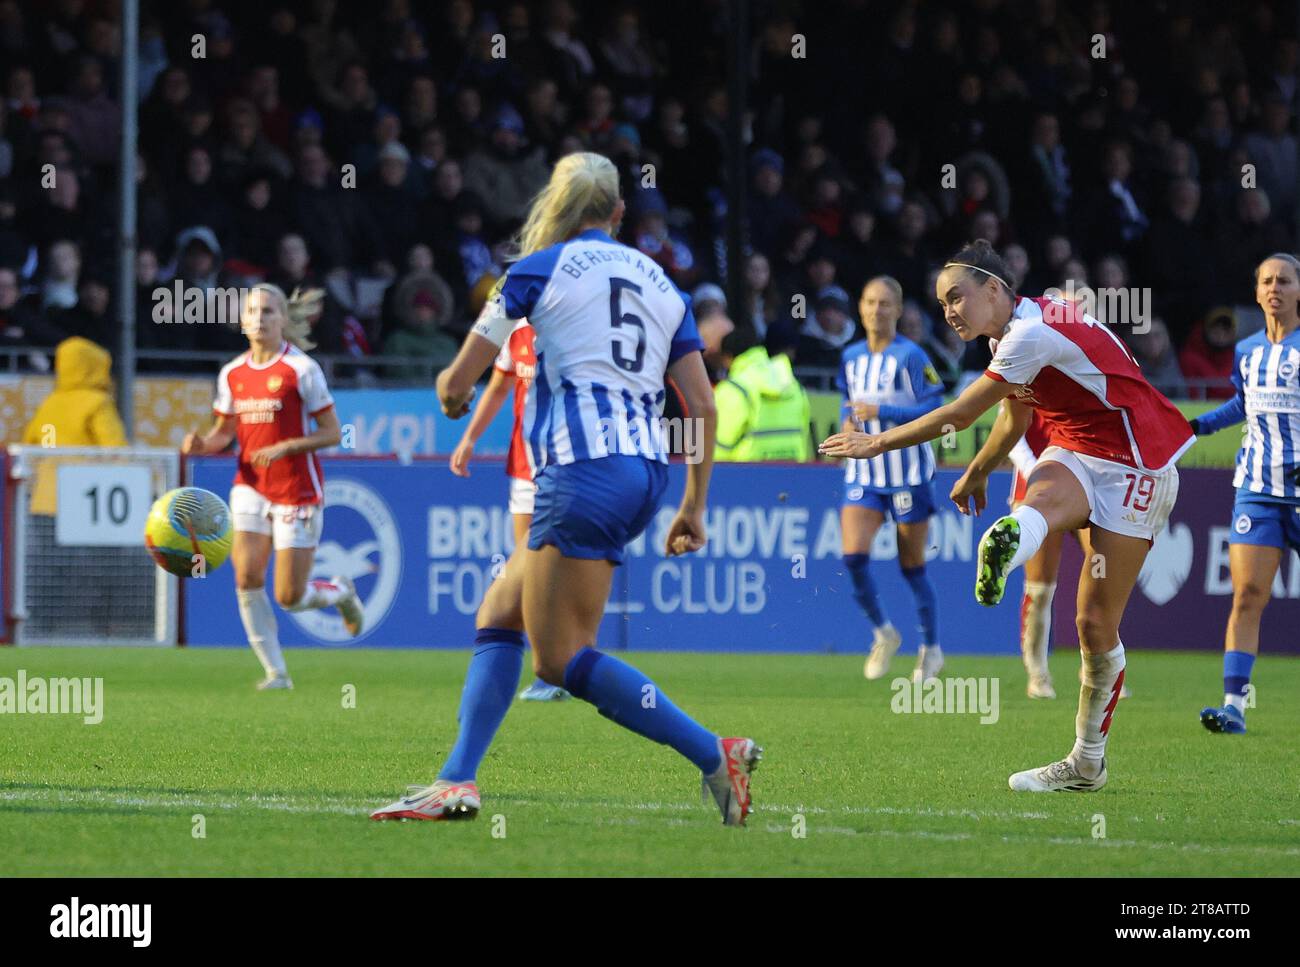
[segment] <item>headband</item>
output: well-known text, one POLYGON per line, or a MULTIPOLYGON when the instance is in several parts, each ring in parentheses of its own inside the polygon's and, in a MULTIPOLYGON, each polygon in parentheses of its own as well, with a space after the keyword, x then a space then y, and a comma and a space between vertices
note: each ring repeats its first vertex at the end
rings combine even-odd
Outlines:
POLYGON ((1010 291, 1012 287, 1004 279, 988 270, 972 264, 952 261, 945 263, 944 268, 955 266, 964 267, 981 272, 998 281, 1002 284, 1010 291))

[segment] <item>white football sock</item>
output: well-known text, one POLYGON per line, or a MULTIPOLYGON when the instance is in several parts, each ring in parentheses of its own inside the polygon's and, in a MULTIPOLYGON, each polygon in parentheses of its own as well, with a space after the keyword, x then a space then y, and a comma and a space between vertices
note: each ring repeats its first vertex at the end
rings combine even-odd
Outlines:
POLYGON ((1021 505, 1014 510, 1011 515, 1020 524, 1020 543, 1008 568, 1008 572, 1022 565, 1036 553, 1045 539, 1049 531, 1048 523, 1040 512, 1027 505, 1021 505))
POLYGON ((237 594, 239 610, 249 643, 268 676, 285 675, 286 670, 278 639, 278 628, 272 605, 264 587, 250 589, 238 589, 237 594))
POLYGON ((1047 659, 1051 625, 1051 608, 1056 584, 1026 581, 1021 614, 1021 647, 1025 668, 1032 675, 1045 675, 1048 669, 1047 659))
POLYGON ((293 612, 325 608, 334 606, 346 593, 345 589, 330 582, 317 580, 309 581, 303 595, 291 605, 284 609, 293 612))
POLYGON ((1231 706, 1237 709, 1244 717, 1245 707, 1245 696, 1241 694, 1230 694, 1225 694, 1224 707, 1231 706))
POLYGON ((1084 778, 1094 778, 1100 773, 1113 713, 1118 701, 1126 664, 1124 648, 1121 641, 1110 651, 1101 655, 1082 653, 1082 679, 1076 723, 1076 742, 1069 757, 1084 778))

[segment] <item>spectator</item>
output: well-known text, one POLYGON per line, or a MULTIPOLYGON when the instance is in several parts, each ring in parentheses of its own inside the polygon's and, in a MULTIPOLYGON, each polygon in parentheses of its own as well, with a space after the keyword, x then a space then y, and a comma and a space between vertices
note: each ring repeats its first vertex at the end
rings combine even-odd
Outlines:
POLYGON ((419 237, 420 219, 418 196, 408 175, 411 167, 409 152, 400 142, 391 141, 379 151, 377 177, 375 183, 367 188, 364 199, 371 215, 383 229, 381 236, 383 258, 396 266, 405 260, 407 252, 419 237))
POLYGON ((812 459, 810 404, 807 392, 794 377, 790 359, 784 354, 770 355, 763 345, 746 346, 743 342, 722 352, 720 363, 726 367, 726 377, 715 386, 717 421, 715 460, 726 462, 790 461, 807 462, 812 459))
POLYGON ((253 168, 245 172, 242 179, 241 198, 234 212, 230 249, 232 257, 246 264, 249 274, 267 275, 276 261, 276 247, 279 240, 289 231, 289 221, 277 196, 277 182, 269 169, 253 168))
POLYGON ((207 147, 196 145, 187 150, 183 180, 174 193, 173 223, 182 226, 207 224, 219 238, 228 237, 233 227, 232 207, 225 191, 214 176, 212 157, 207 147))
POLYGON ((1166 211, 1157 217, 1145 241, 1143 263, 1145 267, 1144 277, 1154 291, 1155 310, 1168 320, 1171 332, 1176 340, 1185 339, 1194 321, 1208 308, 1216 286, 1214 252, 1207 223, 1200 211, 1200 187, 1191 178, 1179 178, 1167 188, 1166 211), (1197 271, 1189 274, 1187 266, 1197 266, 1197 271))
POLYGON ((769 256, 774 253, 787 226, 801 216, 799 206, 784 189, 784 161, 775 151, 765 149, 757 152, 750 161, 753 192, 749 199, 747 209, 750 243, 759 252, 769 256))
POLYGON ((1149 324, 1142 333, 1135 329, 1129 337, 1128 343, 1145 377, 1153 386, 1172 399, 1183 399, 1187 397, 1187 386, 1167 327, 1163 319, 1157 316, 1149 320, 1149 324))
POLYGON ((79 145, 87 162, 92 165, 106 167, 117 164, 121 127, 120 107, 107 93, 104 82, 103 67, 98 59, 92 56, 83 56, 76 62, 76 72, 68 109, 71 117, 69 132, 79 145))
POLYGON ((449 364, 459 350, 459 341, 442 328, 450 319, 454 304, 450 289, 437 275, 431 273, 423 275, 412 275, 403 280, 393 301, 399 324, 385 339, 382 348, 383 355, 408 358, 414 362, 409 366, 388 366, 385 373, 391 378, 423 381, 430 378, 430 366, 434 375, 449 364))
POLYGON ((40 307, 42 311, 71 307, 76 304, 79 280, 82 268, 81 248, 74 242, 64 239, 52 243, 46 251, 44 278, 40 285, 40 307))
MULTIPOLYGON (((26 445, 70 447, 78 446, 123 447, 127 444, 125 429, 114 404, 110 354, 107 350, 84 338, 72 337, 60 342, 55 351, 55 388, 37 408, 23 432, 22 441, 26 445)), ((53 517, 57 508, 57 461, 49 460, 39 463, 29 511, 39 517, 34 522, 38 532, 28 537, 53 544, 53 517)))
POLYGON ((1290 103, 1281 92, 1274 92, 1265 99, 1260 131, 1245 136, 1244 147, 1249 162, 1255 165, 1258 186, 1266 191, 1273 202, 1281 211, 1293 212, 1296 206, 1298 185, 1300 181, 1300 151, 1296 137, 1289 130, 1292 114, 1290 103))
POLYGON ((487 145, 467 156, 464 172, 465 186, 483 201, 487 215, 495 229, 507 229, 522 221, 527 212, 528 204, 547 182, 550 173, 544 150, 538 146, 530 146, 525 137, 523 120, 512 106, 505 104, 496 111, 487 145))
POLYGON ((1271 217, 1271 199, 1262 188, 1238 191, 1233 199, 1233 217, 1215 233, 1216 273, 1224 292, 1234 304, 1249 305, 1254 297, 1254 268, 1271 253, 1291 249, 1292 237, 1281 222, 1271 217))
POLYGON ((290 214, 317 258, 321 269, 327 273, 367 267, 378 275, 390 277, 395 273, 392 264, 384 260, 384 245, 375 222, 354 191, 343 189, 332 181, 329 159, 320 146, 307 146, 300 152, 295 183, 290 187, 290 214))
POLYGON ((1100 186, 1094 190, 1081 214, 1082 221, 1088 226, 1086 230, 1090 252, 1112 251, 1132 255, 1151 224, 1144 202, 1133 178, 1132 148, 1127 142, 1117 141, 1108 144, 1104 151, 1100 186))
POLYGON ((1230 399, 1235 392, 1230 382, 1234 357, 1234 347, 1237 336, 1237 323, 1235 313, 1230 307, 1219 307, 1211 310, 1192 332, 1179 356, 1180 367, 1188 386, 1190 399, 1230 399))
POLYGON ((818 290, 815 306, 815 313, 811 313, 800 330, 796 353, 796 358, 800 366, 835 368, 838 364, 843 347, 854 338, 857 328, 852 313, 852 306, 846 291, 839 286, 831 285, 818 290))
MULTIPOLYGON (((946 391, 952 391, 960 381, 962 372, 962 348, 959 337, 955 339, 957 347, 956 351, 934 336, 935 325, 915 300, 909 299, 904 301, 898 324, 898 332, 924 349, 931 363, 942 380, 946 391)), ((951 328, 945 324, 942 329, 952 332, 951 328)))
POLYGON ((0 345, 9 347, 16 346, 33 346, 53 349, 66 335, 48 321, 46 315, 39 310, 32 299, 22 297, 19 277, 17 271, 11 267, 0 265, 0 345))
POLYGON ((288 179, 292 173, 292 166, 285 154, 272 144, 263 132, 257 110, 246 100, 233 101, 227 111, 228 136, 218 151, 218 161, 222 174, 222 180, 229 184, 239 184, 247 171, 257 169, 267 169, 280 179, 288 179))
POLYGON ((88 339, 111 351, 117 347, 116 317, 110 312, 111 288, 106 273, 99 271, 83 274, 78 281, 78 298, 75 306, 51 312, 51 325, 70 336, 88 339))

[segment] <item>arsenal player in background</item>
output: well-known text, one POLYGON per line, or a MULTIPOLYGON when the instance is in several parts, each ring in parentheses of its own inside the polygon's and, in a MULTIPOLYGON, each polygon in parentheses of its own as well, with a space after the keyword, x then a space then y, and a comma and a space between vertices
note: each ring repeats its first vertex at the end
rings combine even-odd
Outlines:
POLYGON ((250 644, 266 673, 259 690, 292 688, 279 643, 276 618, 264 585, 272 547, 276 552, 274 588, 277 603, 288 612, 335 607, 352 636, 361 632, 364 611, 349 577, 309 581, 323 525, 323 479, 316 451, 340 442, 340 424, 320 366, 305 352, 314 345, 307 337, 310 317, 324 295, 320 289, 289 298, 276 285, 260 284, 247 291, 241 311, 241 327, 251 347, 220 370, 214 407, 216 422, 206 434, 189 433, 181 447, 190 456, 222 452, 234 439, 239 443, 238 467, 229 500, 235 531, 231 560, 234 568, 239 611, 250 644))

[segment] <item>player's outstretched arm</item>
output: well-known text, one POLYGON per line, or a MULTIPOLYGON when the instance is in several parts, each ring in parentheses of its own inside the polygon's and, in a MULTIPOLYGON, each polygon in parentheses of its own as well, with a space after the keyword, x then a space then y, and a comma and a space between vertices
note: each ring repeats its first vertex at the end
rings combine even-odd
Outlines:
POLYGON ((954 400, 913 421, 875 435, 855 432, 843 432, 835 434, 823 441, 819 448, 821 454, 832 457, 870 458, 889 451, 933 440, 947 432, 968 428, 982 414, 1018 389, 1016 385, 994 380, 982 374, 954 400))
MULTIPOLYGON (((669 366, 668 373, 681 391, 688 418, 694 421, 699 433, 694 436, 695 446, 687 455, 687 481, 680 509, 670 527, 666 542, 666 555, 673 556, 702 549, 706 542, 704 516, 713 463, 717 429, 717 411, 712 388, 700 352, 689 352, 669 366)), ((684 434, 684 439, 693 439, 684 434)))

